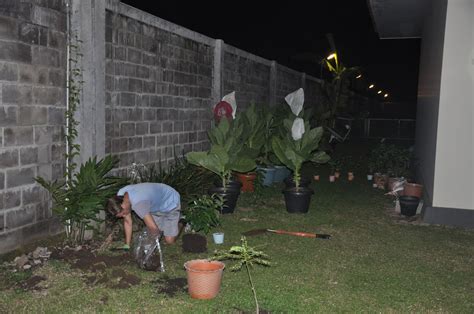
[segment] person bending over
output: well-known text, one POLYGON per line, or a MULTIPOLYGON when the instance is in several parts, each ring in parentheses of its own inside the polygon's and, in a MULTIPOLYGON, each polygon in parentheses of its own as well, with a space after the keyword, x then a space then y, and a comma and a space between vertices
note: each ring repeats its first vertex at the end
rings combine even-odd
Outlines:
POLYGON ((132 228, 133 224, 131 211, 133 210, 144 222, 150 233, 155 236, 159 236, 161 232, 163 232, 166 243, 171 244, 175 242, 179 232, 178 225, 180 217, 180 195, 176 190, 166 184, 158 183, 140 183, 138 184, 128 185, 120 189, 115 197, 109 199, 107 206, 108 211, 117 217, 124 219, 125 244, 124 249, 129 249, 132 237, 132 228))

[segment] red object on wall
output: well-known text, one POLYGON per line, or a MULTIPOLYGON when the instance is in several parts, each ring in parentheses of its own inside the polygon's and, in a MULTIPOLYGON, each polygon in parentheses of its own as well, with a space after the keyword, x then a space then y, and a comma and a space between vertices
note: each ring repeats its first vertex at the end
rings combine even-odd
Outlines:
POLYGON ((232 111, 233 111, 231 106, 228 102, 224 101, 220 101, 214 108, 213 113, 214 111, 214 117, 217 122, 219 122, 220 121, 222 117, 224 117, 228 119, 232 119, 232 111))

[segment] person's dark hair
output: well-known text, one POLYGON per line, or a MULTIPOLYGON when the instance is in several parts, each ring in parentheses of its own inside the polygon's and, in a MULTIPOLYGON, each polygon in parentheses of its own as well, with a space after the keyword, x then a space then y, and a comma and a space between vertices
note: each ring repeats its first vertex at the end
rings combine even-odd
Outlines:
POLYGON ((124 197, 122 196, 114 196, 108 199, 106 208, 109 213, 114 216, 115 216, 121 211, 122 211, 121 205, 123 201, 124 197))

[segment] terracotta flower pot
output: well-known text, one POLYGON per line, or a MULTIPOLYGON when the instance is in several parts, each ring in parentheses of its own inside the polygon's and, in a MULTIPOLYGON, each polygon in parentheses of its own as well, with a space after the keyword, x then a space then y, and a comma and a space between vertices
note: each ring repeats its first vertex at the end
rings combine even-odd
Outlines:
POLYGON ((330 175, 329 178, 329 182, 335 182, 336 178, 335 175, 330 175))
POLYGON ((353 181, 354 180, 354 176, 353 172, 348 172, 348 181, 353 181))
POLYGON ((241 182, 242 184, 241 192, 254 192, 255 187, 254 186, 254 182, 256 178, 256 173, 252 172, 250 173, 236 173, 237 180, 241 182))
POLYGON ((392 191, 394 189, 394 185, 396 182, 401 180, 401 178, 397 177, 389 177, 388 180, 388 191, 392 191))
POLYGON ((388 178, 388 176, 387 175, 383 175, 379 173, 375 173, 374 176, 374 184, 376 184, 379 189, 385 190, 387 184, 388 178))
POLYGON ((221 284, 223 270, 225 266, 224 263, 217 261, 211 261, 203 259, 187 261, 184 265, 187 272, 188 290, 191 297, 197 299, 213 299, 219 292, 221 284))
POLYGON ((414 196, 419 198, 420 199, 422 198, 423 190, 423 185, 415 183, 406 183, 404 187, 403 195, 406 196, 414 196))
POLYGON ((340 172, 339 171, 335 171, 334 174, 334 176, 337 180, 340 176, 340 172))
POLYGON ((319 181, 320 179, 320 175, 314 175, 314 179, 315 181, 319 181))

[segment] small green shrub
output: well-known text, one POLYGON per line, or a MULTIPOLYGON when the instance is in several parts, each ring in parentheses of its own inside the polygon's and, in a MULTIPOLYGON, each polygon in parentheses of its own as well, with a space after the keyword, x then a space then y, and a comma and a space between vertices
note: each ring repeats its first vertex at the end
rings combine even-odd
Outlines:
POLYGON ((183 209, 183 214, 187 223, 188 223, 193 231, 197 232, 201 232, 207 234, 215 227, 219 226, 219 210, 223 207, 224 203, 223 198, 218 195, 214 194, 210 196, 208 195, 203 195, 190 201, 187 207, 183 209))
POLYGON ((180 194, 183 204, 187 202, 195 195, 203 194, 211 187, 212 183, 216 177, 213 173, 204 168, 189 163, 184 156, 180 157, 175 157, 174 162, 167 168, 163 167, 161 161, 160 162, 158 167, 141 167, 137 168, 136 180, 131 183, 146 182, 153 182, 166 184, 174 188, 180 194))

